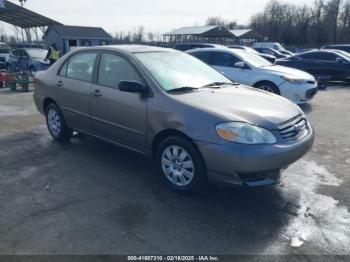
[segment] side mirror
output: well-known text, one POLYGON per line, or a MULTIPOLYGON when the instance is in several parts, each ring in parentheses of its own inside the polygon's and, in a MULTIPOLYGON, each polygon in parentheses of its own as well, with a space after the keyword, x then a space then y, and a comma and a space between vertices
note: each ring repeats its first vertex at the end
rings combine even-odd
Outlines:
POLYGON ((336 62, 341 64, 342 62, 343 64, 343 59, 339 58, 336 58, 336 62))
POLYGON ((234 64, 234 67, 241 68, 241 69, 245 69, 246 68, 246 64, 243 62, 238 62, 234 64))
POLYGON ((119 84, 119 90, 123 92, 135 93, 146 94, 147 90, 146 86, 143 84, 139 82, 135 81, 121 81, 119 84))

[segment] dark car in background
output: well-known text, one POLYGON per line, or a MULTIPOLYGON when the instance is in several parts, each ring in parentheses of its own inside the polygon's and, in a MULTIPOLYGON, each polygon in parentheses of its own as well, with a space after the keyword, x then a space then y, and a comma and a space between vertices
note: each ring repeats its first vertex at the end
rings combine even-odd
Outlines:
POLYGON ((0 43, 0 69, 5 69, 6 67, 6 61, 8 60, 9 54, 11 49, 9 45, 5 43, 1 42, 0 43))
POLYGON ((35 72, 47 70, 51 64, 47 61, 45 61, 47 53, 47 50, 39 48, 20 48, 14 50, 10 53, 9 58, 6 64, 6 68, 8 72, 23 71, 35 72))
POLYGON ((323 49, 327 49, 340 50, 344 51, 348 53, 350 53, 350 44, 336 44, 332 45, 328 45, 321 48, 323 49))
POLYGON ((243 50, 254 53, 267 60, 272 63, 275 63, 276 59, 276 57, 272 55, 260 53, 254 49, 250 47, 243 46, 237 45, 232 45, 228 48, 235 49, 243 50))
POLYGON ((291 67, 305 71, 317 77, 321 76, 323 77, 327 77, 331 80, 336 81, 343 81, 350 82, 350 57, 345 55, 338 51, 330 50, 319 50, 315 51, 311 51, 299 54, 286 58, 277 60, 276 63, 277 64, 286 66, 291 67))
POLYGON ((176 44, 174 47, 174 49, 181 51, 187 51, 192 49, 201 48, 210 48, 221 47, 225 47, 222 45, 215 44, 199 43, 179 43, 181 44, 176 44))
POLYGON ((277 59, 281 58, 285 58, 289 56, 289 55, 284 54, 277 50, 271 48, 261 47, 255 47, 254 49, 258 52, 264 54, 272 55, 276 57, 277 59))

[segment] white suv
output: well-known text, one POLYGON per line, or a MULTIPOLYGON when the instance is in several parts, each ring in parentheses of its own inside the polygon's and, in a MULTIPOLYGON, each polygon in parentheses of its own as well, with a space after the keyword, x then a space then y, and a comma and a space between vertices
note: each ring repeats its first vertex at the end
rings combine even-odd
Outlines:
POLYGON ((253 53, 242 50, 218 48, 212 49, 201 49, 193 50, 186 52, 210 65, 230 79, 244 85, 255 87, 287 98, 297 104, 302 104, 312 99, 317 92, 317 82, 313 76, 303 71, 273 64, 257 55, 253 53))

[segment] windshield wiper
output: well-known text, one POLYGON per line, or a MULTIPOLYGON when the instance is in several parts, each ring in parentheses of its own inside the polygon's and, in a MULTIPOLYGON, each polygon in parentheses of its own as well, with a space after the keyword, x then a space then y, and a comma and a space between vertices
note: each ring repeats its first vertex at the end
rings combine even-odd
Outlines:
POLYGON ((184 86, 186 87, 182 87, 173 89, 166 91, 169 93, 185 92, 192 92, 199 89, 200 88, 194 87, 184 86))
POLYGON ((231 82, 213 82, 213 83, 203 86, 203 88, 220 88, 225 85, 227 85, 236 86, 240 84, 236 82, 229 83, 231 82))

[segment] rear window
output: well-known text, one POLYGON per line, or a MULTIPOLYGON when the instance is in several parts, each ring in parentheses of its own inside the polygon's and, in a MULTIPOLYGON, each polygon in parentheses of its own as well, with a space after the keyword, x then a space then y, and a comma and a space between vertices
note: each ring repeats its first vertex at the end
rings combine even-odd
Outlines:
POLYGON ((75 79, 84 81, 89 82, 92 80, 92 75, 95 62, 97 55, 98 54, 90 52, 88 53, 80 53, 75 55, 69 59, 66 75, 67 77, 75 79))

